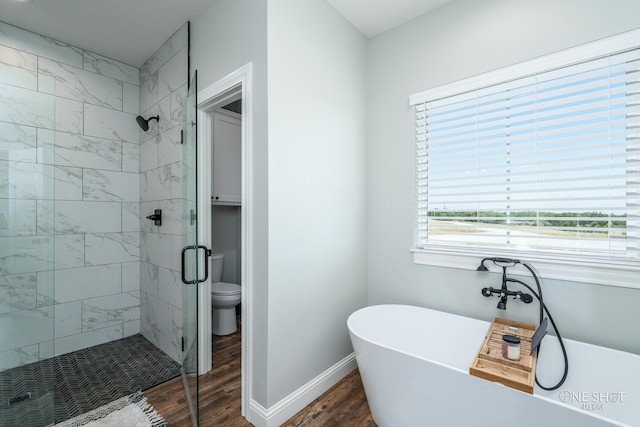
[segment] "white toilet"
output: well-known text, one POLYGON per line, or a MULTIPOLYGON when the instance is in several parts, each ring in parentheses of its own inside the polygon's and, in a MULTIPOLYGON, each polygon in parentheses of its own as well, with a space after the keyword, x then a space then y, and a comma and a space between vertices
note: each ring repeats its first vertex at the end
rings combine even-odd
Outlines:
POLYGON ((211 263, 212 267, 211 271, 212 287, 211 295, 212 317, 212 333, 221 336, 231 334, 237 330, 236 313, 235 307, 241 302, 241 286, 236 284, 221 282, 224 262, 224 254, 211 254, 211 263))

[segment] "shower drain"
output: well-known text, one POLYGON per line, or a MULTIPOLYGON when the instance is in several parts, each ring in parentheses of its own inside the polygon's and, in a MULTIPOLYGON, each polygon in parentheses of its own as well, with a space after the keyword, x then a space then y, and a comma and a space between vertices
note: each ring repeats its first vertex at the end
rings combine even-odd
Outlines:
POLYGON ((28 392, 12 398, 8 399, 8 406, 11 406, 18 403, 31 399, 32 396, 30 392, 28 392))

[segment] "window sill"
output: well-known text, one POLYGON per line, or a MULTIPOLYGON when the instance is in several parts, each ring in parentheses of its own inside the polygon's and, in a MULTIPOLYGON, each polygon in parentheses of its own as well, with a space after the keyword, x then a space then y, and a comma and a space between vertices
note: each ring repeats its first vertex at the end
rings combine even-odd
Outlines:
MULTIPOLYGON (((483 254, 439 248, 432 249, 412 249, 415 264, 454 268, 466 270, 476 270, 482 258, 489 257, 512 257, 527 262, 541 279, 551 279, 619 287, 640 289, 640 284, 638 280, 640 276, 640 263, 627 263, 600 261, 596 263, 584 260, 553 258, 536 255, 523 255, 489 253, 483 254)), ((514 267, 515 274, 529 275, 525 268, 521 266, 514 267)), ((502 270, 490 262, 484 263, 492 272, 499 272, 502 270)))

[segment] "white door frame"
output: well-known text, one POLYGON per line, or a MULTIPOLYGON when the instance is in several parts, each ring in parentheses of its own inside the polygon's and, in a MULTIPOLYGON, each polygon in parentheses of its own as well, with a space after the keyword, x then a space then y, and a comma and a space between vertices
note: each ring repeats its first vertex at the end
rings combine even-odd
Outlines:
MULTIPOLYGON (((250 255, 253 247, 253 190, 252 186, 253 166, 253 96, 252 63, 248 63, 197 93, 198 149, 198 214, 199 222, 198 241, 211 248, 211 206, 210 202, 212 193, 212 139, 213 127, 212 112, 224 103, 229 97, 241 92, 242 100, 242 118, 241 131, 242 139, 241 252, 241 285, 242 289, 241 310, 241 321, 242 325, 241 340, 241 414, 246 417, 249 407, 249 400, 252 394, 251 390, 253 366, 252 360, 253 340, 252 320, 253 272, 253 261, 250 255)), ((200 285, 199 300, 199 373, 203 374, 211 370, 211 281, 209 279, 200 285)))

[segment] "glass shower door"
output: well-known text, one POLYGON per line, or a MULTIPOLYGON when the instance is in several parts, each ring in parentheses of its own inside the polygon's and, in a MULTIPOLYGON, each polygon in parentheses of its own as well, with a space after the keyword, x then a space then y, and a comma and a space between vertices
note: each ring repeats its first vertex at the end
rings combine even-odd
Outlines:
MULTIPOLYGON (((54 292, 54 167, 49 155, 53 153, 53 147, 45 145, 43 136, 47 131, 36 127, 26 117, 16 114, 0 120, 0 426, 20 425, 41 426, 54 424, 54 292)), ((15 96, 18 101, 30 106, 30 98, 15 96)))
POLYGON ((191 79, 187 96, 182 114, 182 232, 182 276, 183 344, 182 377, 194 427, 199 425, 198 342, 198 287, 200 271, 199 264, 201 253, 198 243, 197 198, 197 103, 196 95, 197 89, 197 70, 191 79))

